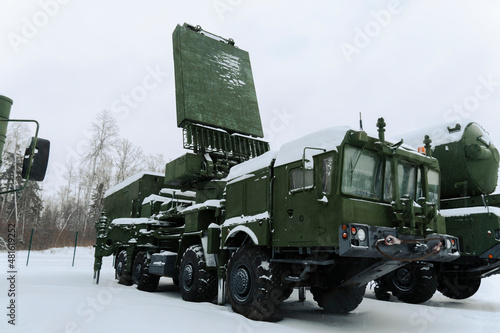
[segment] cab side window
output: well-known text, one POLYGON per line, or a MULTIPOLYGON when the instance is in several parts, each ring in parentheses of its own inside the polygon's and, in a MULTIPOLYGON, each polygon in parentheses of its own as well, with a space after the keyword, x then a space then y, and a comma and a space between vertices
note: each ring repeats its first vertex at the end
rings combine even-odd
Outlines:
POLYGON ((301 189, 305 189, 312 188, 314 183, 314 173, 312 169, 295 168, 290 171, 290 183, 289 185, 290 191, 295 191, 301 189))
POLYGON ((321 182, 322 192, 325 194, 330 194, 331 192, 332 185, 333 171, 333 156, 329 156, 327 157, 322 158, 321 163, 321 182))

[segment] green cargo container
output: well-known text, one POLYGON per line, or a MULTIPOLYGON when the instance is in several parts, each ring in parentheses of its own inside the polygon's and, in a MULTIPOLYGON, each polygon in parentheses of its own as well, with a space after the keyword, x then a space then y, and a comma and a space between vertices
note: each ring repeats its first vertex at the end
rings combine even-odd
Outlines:
POLYGON ((165 171, 165 185, 172 187, 184 187, 190 184, 196 180, 199 180, 202 176, 202 172, 201 168, 202 164, 202 156, 190 153, 184 155, 168 163, 167 163, 165 171))
POLYGON ((135 217, 141 217, 141 208, 144 198, 152 194, 158 194, 164 186, 164 178, 163 174, 157 173, 147 173, 144 172, 134 175, 106 191, 105 198, 104 210, 110 221, 116 218, 135 217))

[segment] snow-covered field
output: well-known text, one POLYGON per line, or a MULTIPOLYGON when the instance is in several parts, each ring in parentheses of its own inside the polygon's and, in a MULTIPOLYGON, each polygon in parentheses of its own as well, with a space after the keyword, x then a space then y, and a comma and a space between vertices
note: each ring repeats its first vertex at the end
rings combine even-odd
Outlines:
POLYGON ((15 298, 8 296, 10 288, 7 253, 0 253, 0 260, 4 273, 0 287, 2 315, 1 314, 0 332, 154 332, 232 332, 257 333, 272 332, 419 332, 500 332, 500 275, 484 279, 479 292, 468 300, 454 301, 436 293, 431 300, 421 305, 414 305, 402 303, 393 298, 388 302, 377 301, 372 290, 368 289, 364 300, 356 310, 347 315, 330 315, 323 312, 312 299, 310 294, 305 302, 299 303, 296 292, 281 307, 274 322, 255 322, 233 313, 230 307, 206 303, 189 303, 182 300, 179 292, 169 279, 160 280, 159 292, 151 293, 142 292, 133 287, 122 286, 115 283, 111 257, 105 258, 99 286, 93 282, 93 248, 77 248, 75 266, 72 267, 73 248, 64 248, 31 253, 28 268, 26 264, 27 252, 18 252, 16 259, 17 268, 15 298), (15 300, 15 326, 9 324, 8 309, 11 299, 15 300))

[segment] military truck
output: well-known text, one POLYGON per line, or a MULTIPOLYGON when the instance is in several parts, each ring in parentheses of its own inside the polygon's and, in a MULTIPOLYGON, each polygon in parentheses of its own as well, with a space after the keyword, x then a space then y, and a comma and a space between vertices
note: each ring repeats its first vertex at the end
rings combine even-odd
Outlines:
POLYGON ((425 133, 432 134, 435 143, 431 153, 439 162, 441 171, 440 212, 445 218, 447 232, 459 238, 460 250, 460 258, 452 262, 435 264, 431 266, 425 266, 425 277, 412 265, 408 265, 377 280, 378 286, 374 289, 378 298, 387 299, 389 290, 402 301, 413 303, 420 303, 431 298, 437 288, 443 295, 455 299, 464 299, 474 295, 480 286, 481 279, 500 272, 500 194, 490 195, 495 189, 498 181, 499 153, 486 131, 477 123, 462 123, 435 127, 404 135, 405 141, 414 146, 421 145, 419 138, 425 133))
POLYGON ((176 28, 173 35, 178 126, 183 128, 184 147, 192 151, 168 163, 160 191, 141 174, 110 190, 105 199, 105 213, 97 223, 94 275, 98 282, 103 256, 114 255, 116 278, 123 284, 136 284, 140 290, 155 291, 161 276, 171 277, 186 301, 217 301, 220 305, 228 301, 234 311, 254 320, 268 320, 296 287, 302 294, 307 286, 319 306, 332 313, 346 313, 356 308, 362 300, 367 283, 411 262, 448 262, 459 257, 459 239, 446 234, 445 221, 438 211, 440 172, 437 160, 397 142, 385 141, 385 122, 381 117, 377 123, 378 135, 368 135, 364 130, 345 127, 326 128, 286 144, 277 151, 269 151, 269 144, 261 139, 262 130, 248 54, 234 45, 234 41, 203 31, 201 27, 185 24, 176 28), (114 211, 112 220, 105 215, 119 205, 124 209, 114 211), (119 196, 124 197, 110 205, 108 201, 119 196), (134 205, 142 200, 140 212, 134 205))
POLYGON ((16 119, 10 119, 10 113, 13 102, 10 98, 0 95, 0 167, 2 163, 2 156, 6 140, 7 128, 9 122, 28 123, 34 123, 36 126, 35 136, 31 138, 29 145, 25 152, 23 160, 22 177, 25 181, 21 187, 11 189, 4 191, 0 191, 0 194, 15 192, 24 189, 27 185, 29 180, 40 181, 44 179, 47 167, 50 147, 50 141, 38 137, 39 124, 36 120, 16 119))

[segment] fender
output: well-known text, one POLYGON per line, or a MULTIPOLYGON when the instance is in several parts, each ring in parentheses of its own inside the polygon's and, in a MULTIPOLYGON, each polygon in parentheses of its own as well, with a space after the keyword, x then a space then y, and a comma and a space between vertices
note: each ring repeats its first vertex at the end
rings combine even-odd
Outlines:
POLYGON ((249 236, 255 245, 260 245, 259 241, 257 236, 249 227, 240 225, 230 230, 228 234, 224 243, 224 247, 226 247, 229 240, 233 238, 237 234, 241 232, 249 236))

